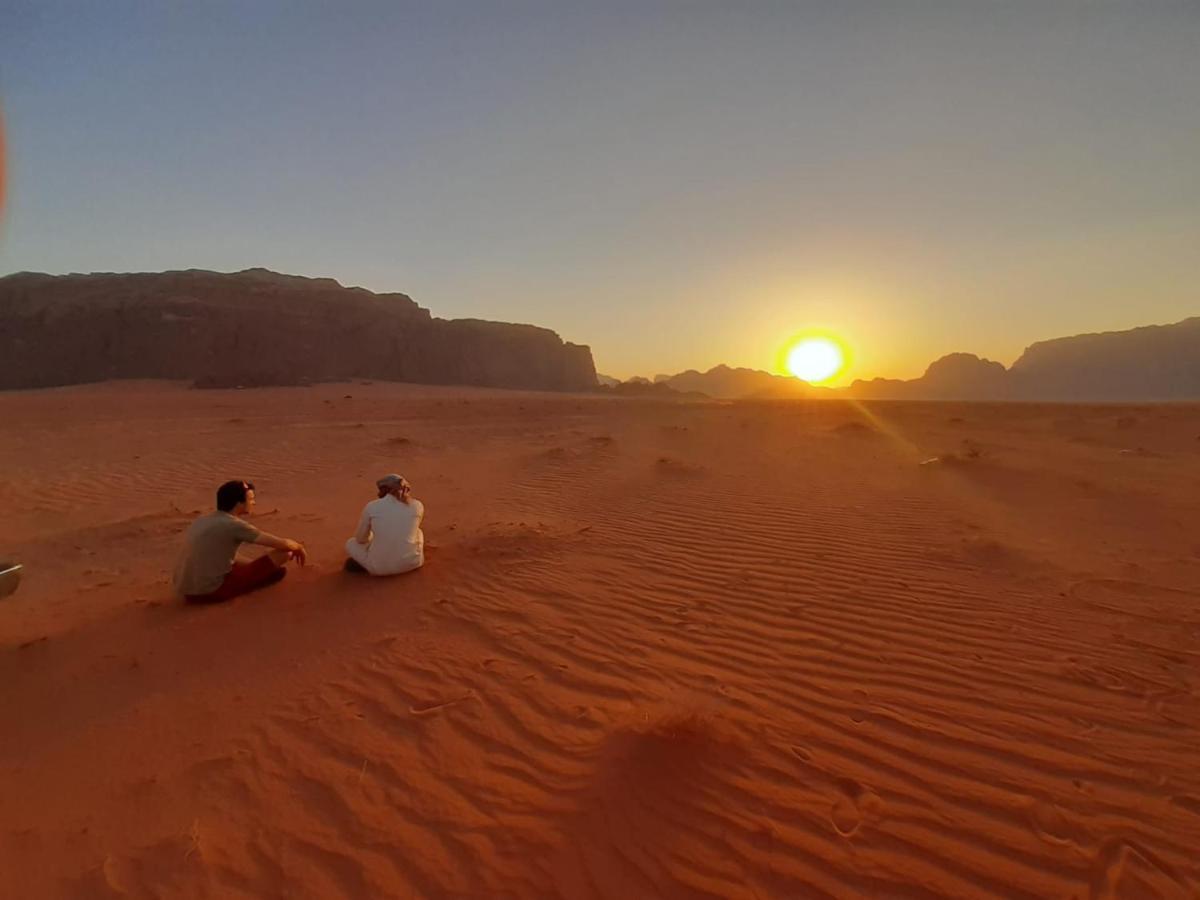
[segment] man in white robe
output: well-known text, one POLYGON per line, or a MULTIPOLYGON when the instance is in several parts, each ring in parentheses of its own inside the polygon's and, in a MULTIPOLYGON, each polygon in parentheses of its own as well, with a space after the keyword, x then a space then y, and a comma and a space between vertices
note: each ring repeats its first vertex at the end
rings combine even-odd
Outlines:
POLYGON ((401 475, 389 474, 376 481, 379 497, 365 505, 355 535, 346 542, 347 561, 344 567, 349 571, 363 572, 378 576, 399 574, 419 568, 424 563, 424 538, 420 527, 424 514, 424 504, 411 496, 411 486, 401 475))

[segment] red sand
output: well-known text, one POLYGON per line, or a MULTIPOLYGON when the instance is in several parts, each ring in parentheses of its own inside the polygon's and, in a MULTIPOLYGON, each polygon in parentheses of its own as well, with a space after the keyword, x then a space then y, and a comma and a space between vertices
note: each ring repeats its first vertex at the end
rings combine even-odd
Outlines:
POLYGON ((169 385, 121 384, 0 395, 0 552, 28 565, 21 591, 0 603, 0 868, 8 897, 1196 897, 1200 892, 1200 437, 1196 407, 1066 407, 812 403, 676 405, 582 397, 361 384, 206 393, 169 385), (166 578, 183 528, 230 476, 257 482, 261 527, 306 541, 314 563, 277 587, 218 608, 186 608, 170 599, 166 578), (339 551, 379 473, 403 472, 427 507, 428 565, 413 575, 371 580, 341 573, 339 551))

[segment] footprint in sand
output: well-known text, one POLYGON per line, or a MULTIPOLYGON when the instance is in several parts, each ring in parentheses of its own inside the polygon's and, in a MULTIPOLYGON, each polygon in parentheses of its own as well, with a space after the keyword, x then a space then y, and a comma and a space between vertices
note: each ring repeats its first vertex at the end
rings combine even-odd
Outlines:
POLYGON ((812 760, 812 752, 803 746, 792 745, 788 748, 792 754, 803 762, 808 762, 812 760))
POLYGON ((849 837, 855 834, 861 827, 866 817, 881 810, 882 802, 874 791, 852 779, 841 778, 836 781, 839 794, 833 805, 831 812, 831 823, 840 836, 849 837))
POLYGON ((853 698, 856 705, 850 710, 849 715, 850 719, 856 724, 861 724, 867 717, 867 712, 865 708, 870 696, 864 691, 856 689, 853 693, 853 698))
POLYGON ((474 692, 469 692, 459 697, 442 700, 437 700, 424 703, 415 704, 409 707, 410 714, 417 716, 423 716, 432 714, 450 706, 466 701, 475 697, 474 692))
POLYGON ((1072 827, 1062 810, 1054 803, 1042 801, 1037 801, 1029 807, 1026 814, 1032 830, 1043 840, 1048 843, 1060 845, 1067 845, 1075 843, 1072 827))

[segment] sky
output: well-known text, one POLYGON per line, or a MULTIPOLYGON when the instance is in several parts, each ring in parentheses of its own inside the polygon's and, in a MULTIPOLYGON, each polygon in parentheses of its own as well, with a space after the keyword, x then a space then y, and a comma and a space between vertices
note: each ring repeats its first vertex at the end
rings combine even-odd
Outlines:
POLYGON ((836 384, 860 377, 914 377, 945 352, 967 351, 1010 364, 1033 340, 1176 321, 1200 313, 1200 2, 1013 1, 574 2, 272 3, 2 2, 0 6, 0 97, 7 165, 0 273, 267 268, 407 294, 438 316, 532 322, 592 348, 598 370, 621 378, 730 364, 778 371, 781 348, 794 336, 820 330, 839 336, 853 359, 836 384))

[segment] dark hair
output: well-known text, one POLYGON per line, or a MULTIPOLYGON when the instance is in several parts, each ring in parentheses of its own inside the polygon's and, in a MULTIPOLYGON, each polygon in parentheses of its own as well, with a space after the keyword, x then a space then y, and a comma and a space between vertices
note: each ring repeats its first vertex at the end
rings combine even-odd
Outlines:
POLYGON ((254 490, 254 486, 251 482, 239 480, 231 480, 221 485, 218 489, 216 495, 216 501, 217 509, 221 511, 230 512, 239 504, 246 500, 248 491, 254 490))

